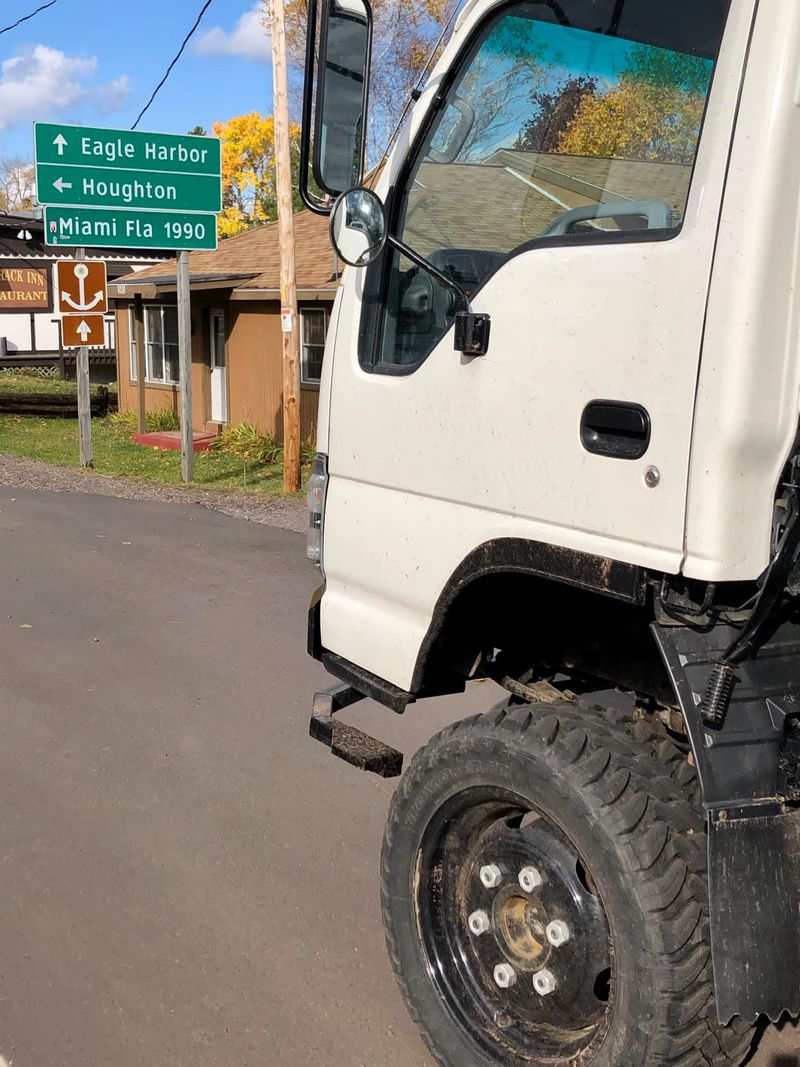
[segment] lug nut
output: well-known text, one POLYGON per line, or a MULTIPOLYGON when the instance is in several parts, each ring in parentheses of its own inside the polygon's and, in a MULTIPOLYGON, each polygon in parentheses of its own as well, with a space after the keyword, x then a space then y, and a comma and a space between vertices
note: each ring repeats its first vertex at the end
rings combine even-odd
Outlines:
POLYGON ((548 996, 555 992, 557 985, 556 980, 551 971, 547 969, 543 969, 533 976, 533 985, 536 992, 542 997, 548 996))
POLYGON ((502 883, 502 873, 499 867, 495 864, 489 864, 481 868, 480 873, 480 879, 483 885, 488 889, 498 888, 502 883))
POLYGON ((484 911, 480 910, 474 912, 469 916, 468 925, 471 932, 476 936, 481 936, 487 933, 490 929, 490 922, 488 914, 484 911))
POLYGON ((518 880, 521 887, 526 893, 531 893, 543 885, 543 878, 539 870, 534 867, 530 866, 524 868, 520 871, 518 880))
POLYGON ((559 947, 567 942, 570 938, 570 931, 568 925, 564 922, 560 920, 556 920, 549 923, 546 929, 546 933, 547 939, 552 946, 559 947))
POLYGON ((494 979, 498 987, 502 989, 508 989, 514 986, 517 980, 517 974, 509 964, 505 963, 497 966, 494 971, 494 979))

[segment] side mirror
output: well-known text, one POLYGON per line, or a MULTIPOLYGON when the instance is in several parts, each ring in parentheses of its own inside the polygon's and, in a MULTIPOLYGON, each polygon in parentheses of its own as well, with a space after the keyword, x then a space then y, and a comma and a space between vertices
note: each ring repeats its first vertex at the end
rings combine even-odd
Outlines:
POLYGON ((333 246, 340 259, 350 266, 363 267, 373 263, 383 250, 388 237, 386 216, 382 202, 372 190, 365 188, 353 188, 339 197, 331 215, 330 229, 333 246))
POLYGON ((388 222, 383 202, 370 188, 358 187, 349 190, 338 198, 331 214, 330 225, 331 240, 337 255, 349 266, 365 267, 374 262, 388 244, 456 296, 457 305, 454 341, 456 350, 470 357, 484 355, 488 349, 490 329, 490 316, 472 311, 468 295, 457 281, 396 237, 388 233, 388 222))
POLYGON ((441 164, 451 164, 456 160, 474 126, 476 118, 474 108, 466 101, 457 96, 448 105, 444 120, 435 140, 428 152, 427 157, 430 161, 441 164))
POLYGON ((304 94, 300 184, 301 194, 307 206, 325 213, 329 210, 309 195, 309 168, 319 190, 333 198, 361 183, 365 165, 368 99, 372 30, 372 12, 369 0, 322 0, 317 58, 317 0, 309 0, 306 81, 304 94))

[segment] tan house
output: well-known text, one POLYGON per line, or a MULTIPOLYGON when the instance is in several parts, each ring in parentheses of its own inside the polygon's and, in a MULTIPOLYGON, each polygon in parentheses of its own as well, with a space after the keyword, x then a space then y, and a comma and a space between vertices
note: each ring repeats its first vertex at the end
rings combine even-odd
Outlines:
MULTIPOLYGON (((189 256, 192 300, 193 379, 193 430, 203 432, 247 422, 277 437, 282 437, 282 350, 278 228, 273 221, 222 243, 216 252, 194 252, 189 256)), ((172 260, 117 280, 109 289, 116 302, 119 398, 120 411, 136 411, 138 404, 137 357, 135 339, 135 299, 140 296, 143 304, 145 352, 145 410, 180 409, 179 380, 176 262, 172 260)), ((339 274, 329 240, 327 218, 304 212, 295 216, 296 267, 301 338, 301 422, 303 440, 313 437, 317 422, 318 392, 329 313, 338 287, 339 274)))

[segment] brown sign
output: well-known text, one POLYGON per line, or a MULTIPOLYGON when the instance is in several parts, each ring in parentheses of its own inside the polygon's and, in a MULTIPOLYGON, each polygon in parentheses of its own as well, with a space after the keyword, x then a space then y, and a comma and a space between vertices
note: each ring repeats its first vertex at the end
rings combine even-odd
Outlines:
POLYGON ((25 266, 15 267, 0 267, 0 312, 9 311, 46 309, 50 307, 50 302, 47 270, 30 268, 25 266))
POLYGON ((103 315, 86 314, 88 315, 69 315, 63 317, 62 322, 63 345, 68 348, 83 347, 105 347, 105 321, 103 315))
POLYGON ((64 315, 83 314, 92 313, 99 314, 108 312, 106 264, 101 261, 73 262, 62 261, 57 264, 58 302, 59 310, 64 315))

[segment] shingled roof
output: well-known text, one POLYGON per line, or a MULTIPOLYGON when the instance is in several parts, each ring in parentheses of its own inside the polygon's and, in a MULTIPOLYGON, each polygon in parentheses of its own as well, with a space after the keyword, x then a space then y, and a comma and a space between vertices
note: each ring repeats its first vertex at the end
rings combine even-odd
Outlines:
POLYGON ((540 154, 504 149, 483 163, 440 164, 428 161, 422 163, 409 198, 404 239, 424 256, 444 247, 481 248, 508 252, 540 234, 567 209, 613 201, 660 200, 680 216, 684 210, 692 172, 692 166, 613 159, 540 154))
MULTIPOLYGON (((280 264, 278 224, 272 221, 237 236, 221 241, 216 251, 196 251, 189 254, 190 277, 197 288, 229 287, 242 296, 280 292, 280 264)), ((294 215, 296 273, 298 292, 335 291, 339 283, 339 276, 329 238, 327 218, 306 211, 294 215)), ((115 284, 134 291, 144 288, 168 290, 176 288, 176 259, 119 278, 115 284)))

